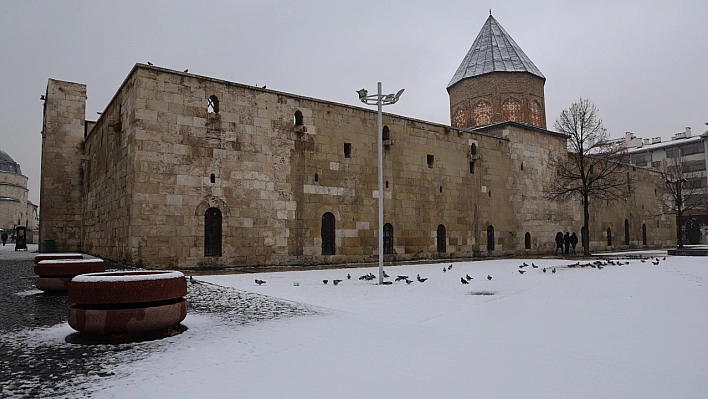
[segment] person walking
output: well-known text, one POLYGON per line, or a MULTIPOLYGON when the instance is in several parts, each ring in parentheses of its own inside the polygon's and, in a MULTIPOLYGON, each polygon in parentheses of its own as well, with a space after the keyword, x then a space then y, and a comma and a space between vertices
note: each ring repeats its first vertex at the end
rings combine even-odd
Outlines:
POLYGON ((5 246, 7 241, 8 237, 7 233, 4 230, 1 235, 2 245, 5 246))
POLYGON ((578 238, 575 232, 573 232, 569 239, 572 247, 572 253, 575 254, 576 252, 576 246, 578 243, 578 238))
POLYGON ((567 255, 569 254, 570 240, 569 232, 566 232, 563 238, 564 250, 564 254, 567 255))
POLYGON ((556 249, 554 255, 557 255, 558 250, 560 249, 561 253, 562 256, 563 254, 563 236, 562 232, 558 232, 556 235, 555 239, 556 245, 556 249))

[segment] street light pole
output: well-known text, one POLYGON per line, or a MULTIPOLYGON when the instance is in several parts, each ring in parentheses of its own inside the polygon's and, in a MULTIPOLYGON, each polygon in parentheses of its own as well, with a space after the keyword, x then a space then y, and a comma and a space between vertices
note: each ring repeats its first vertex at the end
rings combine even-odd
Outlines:
POLYGON ((382 106, 396 103, 405 89, 402 89, 395 94, 382 95, 382 83, 378 81, 377 88, 377 94, 373 95, 368 95, 368 90, 362 89, 357 91, 360 101, 366 104, 371 105, 376 104, 378 109, 377 148, 378 146, 378 249, 379 255, 378 259, 379 269, 379 284, 383 284, 383 258, 384 254, 383 243, 383 183, 382 150, 383 146, 382 139, 382 106))
POLYGON ((666 180, 666 184, 676 184, 676 199, 678 219, 677 232, 678 248, 683 249, 684 247, 683 239, 682 222, 682 191, 681 184, 688 181, 684 178, 679 179, 666 180))

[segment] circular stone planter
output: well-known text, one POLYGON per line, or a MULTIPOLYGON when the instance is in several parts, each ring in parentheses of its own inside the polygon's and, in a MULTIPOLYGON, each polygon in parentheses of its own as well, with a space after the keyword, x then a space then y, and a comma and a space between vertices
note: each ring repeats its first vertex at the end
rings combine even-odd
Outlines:
POLYGON ((105 272, 105 265, 102 259, 95 259, 65 259, 43 260, 39 261, 34 267, 34 271, 38 276, 35 280, 35 286, 40 290, 47 292, 67 292, 70 280, 76 276, 84 273, 105 272))
POLYGON ((37 264, 42 261, 46 260, 69 259, 83 259, 83 255, 79 253, 47 253, 45 254, 39 254, 35 256, 34 263, 37 264))
POLYGON ((74 277, 69 284, 68 301, 73 304, 68 309, 69 326, 84 334, 109 335, 145 333, 177 325, 186 317, 187 303, 183 296, 187 295, 187 283, 183 273, 174 271, 122 271, 84 274, 74 277))

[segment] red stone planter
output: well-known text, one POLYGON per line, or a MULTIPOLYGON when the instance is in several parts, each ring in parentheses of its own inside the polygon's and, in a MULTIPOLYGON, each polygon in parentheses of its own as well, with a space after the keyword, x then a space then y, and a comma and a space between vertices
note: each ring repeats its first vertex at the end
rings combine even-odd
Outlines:
POLYGON ((153 331, 177 325, 186 317, 187 303, 182 297, 187 294, 187 282, 182 272, 166 271, 142 271, 126 272, 113 272, 82 274, 72 279, 69 285, 68 301, 74 304, 69 307, 69 325, 76 330, 88 334, 106 335, 111 334, 129 334, 153 331))
POLYGON ((41 261, 47 260, 68 259, 83 259, 83 255, 79 253, 46 253, 44 254, 39 254, 35 256, 34 263, 37 264, 41 261))
POLYGON ((102 259, 55 259, 53 260, 41 260, 34 266, 34 271, 38 276, 35 280, 35 284, 38 289, 47 292, 66 292, 68 289, 69 281, 74 277, 81 274, 88 273, 101 272, 105 271, 105 265, 102 259))

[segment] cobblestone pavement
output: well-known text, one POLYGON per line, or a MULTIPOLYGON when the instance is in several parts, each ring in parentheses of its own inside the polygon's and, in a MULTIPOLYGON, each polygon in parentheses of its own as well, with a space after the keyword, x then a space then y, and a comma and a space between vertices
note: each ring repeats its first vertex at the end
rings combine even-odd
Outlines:
MULTIPOLYGON (((0 398, 53 397, 91 397, 89 386, 102 378, 113 375, 112 366, 148 357, 150 353, 167 351, 177 343, 171 339, 160 339, 137 343, 102 345, 84 345, 46 339, 47 332, 66 331, 67 307, 67 296, 44 294, 34 288, 33 260, 37 246, 29 245, 29 252, 14 252, 14 246, 0 247, 0 271, 2 278, 0 285, 0 374, 0 398)), ((199 281, 197 277, 196 283, 188 283, 189 314, 200 314, 213 316, 216 323, 239 325, 255 323, 259 321, 316 314, 315 310, 302 305, 199 281)), ((121 268, 119 264, 108 264, 109 269, 121 268)), ((73 330, 68 329, 67 339, 73 330)))

